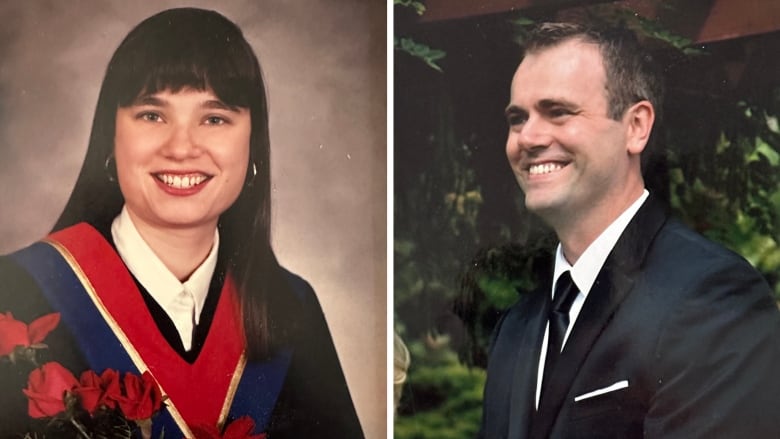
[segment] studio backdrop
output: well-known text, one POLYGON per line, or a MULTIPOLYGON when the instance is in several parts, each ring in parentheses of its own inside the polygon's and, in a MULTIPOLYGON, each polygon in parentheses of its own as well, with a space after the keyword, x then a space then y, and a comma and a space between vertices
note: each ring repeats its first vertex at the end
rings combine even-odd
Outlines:
POLYGON ((239 25, 257 54, 264 72, 270 105, 273 221, 273 244, 282 265, 306 278, 317 292, 334 339, 358 415, 367 437, 384 437, 386 429, 386 294, 386 27, 384 2, 352 0, 186 2, 172 0, 137 2, 85 0, 70 2, 38 0, 0 3, 3 24, 0 35, 0 253, 12 252, 47 235, 68 199, 85 154, 99 88, 111 54, 131 28, 145 18, 170 7, 189 6, 215 9, 239 25))

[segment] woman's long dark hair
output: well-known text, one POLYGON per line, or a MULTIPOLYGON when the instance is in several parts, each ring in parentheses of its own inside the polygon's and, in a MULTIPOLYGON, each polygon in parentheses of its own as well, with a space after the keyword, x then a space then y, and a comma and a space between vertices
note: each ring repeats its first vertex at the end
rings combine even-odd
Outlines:
POLYGON ((267 101, 264 82, 258 61, 252 49, 236 25, 216 12, 190 8, 182 8, 163 11, 143 21, 130 32, 116 50, 108 66, 98 100, 85 161, 71 196, 53 230, 59 230, 82 221, 104 228, 120 213, 124 200, 117 184, 107 182, 106 163, 112 169, 117 108, 128 106, 141 94, 151 94, 164 90, 178 91, 184 88, 203 90, 210 89, 226 104, 250 109, 251 119, 250 157, 246 182, 237 200, 219 219, 220 254, 237 285, 249 357, 255 359, 265 357, 288 336, 294 325, 289 288, 270 245, 270 156, 267 101), (253 178, 253 163, 257 172, 253 178))

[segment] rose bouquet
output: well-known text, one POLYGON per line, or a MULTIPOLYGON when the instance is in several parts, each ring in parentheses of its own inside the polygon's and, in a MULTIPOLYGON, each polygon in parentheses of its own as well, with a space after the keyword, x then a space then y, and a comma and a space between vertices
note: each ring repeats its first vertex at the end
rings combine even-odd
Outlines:
MULTIPOLYGON (((165 400, 157 383, 149 372, 139 375, 128 372, 123 374, 112 369, 106 369, 99 374, 91 370, 84 371, 77 380, 74 374, 55 360, 38 366, 36 351, 47 348, 43 342, 47 335, 58 325, 60 318, 59 313, 48 314, 35 320, 28 325, 16 319, 10 312, 0 315, 0 361, 20 362, 25 360, 36 367, 29 373, 26 387, 21 390, 28 400, 27 413, 35 426, 34 430, 20 435, 25 439, 42 439, 47 438, 114 439, 151 438, 153 416, 163 407, 165 400)), ((252 419, 246 416, 236 419, 221 430, 211 425, 193 426, 194 439, 265 439, 265 434, 253 435, 255 425, 252 419)))
POLYGON ((146 439, 151 438, 151 418, 161 407, 163 400, 158 386, 150 374, 146 372, 140 376, 126 372, 122 378, 116 370, 108 369, 98 376, 93 370, 84 371, 78 381, 72 373, 56 362, 49 362, 32 371, 29 376, 28 385, 23 391, 28 399, 28 415, 36 419, 47 419, 43 433, 51 437, 106 438, 130 438, 136 435, 146 439))
POLYGON ((29 374, 26 387, 22 391, 27 398, 29 416, 34 419, 35 431, 27 433, 25 437, 32 438, 54 437, 59 438, 130 438, 134 437, 151 438, 151 417, 161 409, 163 401, 160 389, 150 373, 144 372, 141 376, 131 373, 122 374, 109 368, 99 375, 90 370, 83 372, 79 379, 58 362, 49 362, 38 366, 36 352, 47 347, 43 342, 46 337, 59 323, 60 315, 56 313, 45 315, 28 324, 15 319, 9 311, 0 315, 0 358, 6 358, 11 362, 28 361, 36 366, 29 374))

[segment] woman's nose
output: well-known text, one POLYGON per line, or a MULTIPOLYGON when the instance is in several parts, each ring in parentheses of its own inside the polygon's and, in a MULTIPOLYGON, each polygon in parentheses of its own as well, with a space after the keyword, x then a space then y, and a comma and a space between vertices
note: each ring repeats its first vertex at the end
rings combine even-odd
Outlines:
POLYGON ((171 128, 171 132, 164 145, 163 152, 166 156, 176 159, 183 159, 191 157, 197 157, 202 151, 198 141, 195 129, 185 124, 175 125, 171 128))

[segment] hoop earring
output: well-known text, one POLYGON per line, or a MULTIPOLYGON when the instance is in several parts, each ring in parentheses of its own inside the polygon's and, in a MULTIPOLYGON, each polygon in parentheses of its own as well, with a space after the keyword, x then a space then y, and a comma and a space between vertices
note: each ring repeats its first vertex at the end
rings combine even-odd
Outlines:
POLYGON ((113 183, 117 181, 116 168, 111 163, 114 158, 113 151, 106 159, 104 163, 104 170, 107 178, 109 182, 113 183))
POLYGON ((249 187, 253 186, 257 173, 257 169, 256 165, 253 161, 252 164, 252 173, 251 178, 248 178, 246 182, 246 186, 249 187))

